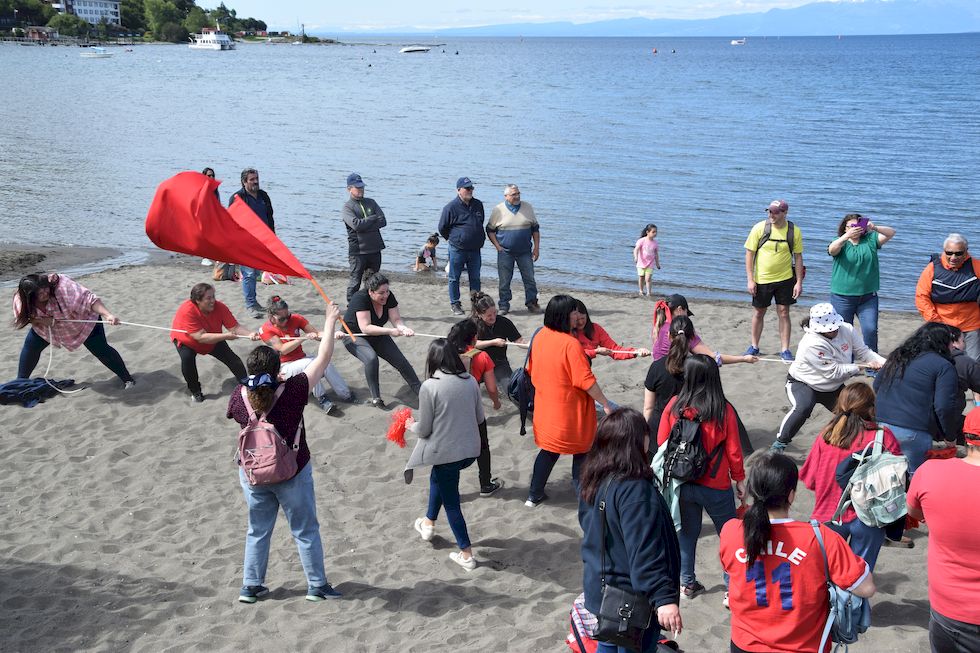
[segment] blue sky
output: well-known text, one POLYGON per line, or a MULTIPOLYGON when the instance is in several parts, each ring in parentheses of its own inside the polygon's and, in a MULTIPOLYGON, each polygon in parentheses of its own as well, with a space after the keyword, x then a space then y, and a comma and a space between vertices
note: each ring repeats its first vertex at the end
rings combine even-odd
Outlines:
MULTIPOLYGON (((297 30, 299 23, 305 23, 307 31, 329 31, 348 32, 390 30, 407 27, 433 29, 511 23, 565 21, 580 23, 631 17, 699 19, 732 14, 764 11, 774 8, 798 7, 815 0, 665 0, 647 3, 625 1, 581 0, 537 0, 533 2, 506 0, 460 2, 449 0, 365 0, 351 4, 318 2, 314 0, 279 0, 274 3, 257 0, 226 0, 226 5, 237 10, 239 17, 252 16, 266 21, 272 29, 297 30)), ((207 7, 207 0, 198 4, 207 7)))

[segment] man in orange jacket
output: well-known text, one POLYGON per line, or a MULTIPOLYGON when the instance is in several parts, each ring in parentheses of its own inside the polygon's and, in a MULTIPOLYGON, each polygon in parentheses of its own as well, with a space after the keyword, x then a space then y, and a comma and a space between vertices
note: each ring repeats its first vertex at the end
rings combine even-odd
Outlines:
POLYGON ((921 274, 916 287, 916 307, 926 321, 942 323, 959 328, 963 333, 966 346, 965 352, 976 360, 980 360, 980 285, 980 263, 970 256, 967 239, 960 234, 952 233, 944 241, 942 253, 932 255, 930 261, 921 274))

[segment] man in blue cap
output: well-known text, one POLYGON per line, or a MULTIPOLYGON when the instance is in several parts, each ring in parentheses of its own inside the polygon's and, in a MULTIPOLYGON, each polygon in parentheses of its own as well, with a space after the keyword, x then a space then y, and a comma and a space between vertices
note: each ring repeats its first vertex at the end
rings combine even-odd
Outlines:
POLYGON ((351 197, 342 207, 342 217, 347 231, 350 271, 350 278, 346 294, 348 303, 353 294, 359 290, 365 270, 380 271, 382 259, 381 251, 385 245, 379 230, 386 226, 386 218, 380 206, 372 199, 364 197, 365 185, 359 173, 351 173, 347 178, 347 189, 351 197))
POLYGON ((449 257, 448 290, 452 313, 458 316, 464 315, 460 299, 459 281, 463 270, 467 270, 470 292, 480 290, 481 249, 486 240, 486 236, 483 225, 485 216, 484 207, 481 201, 473 197, 474 183, 467 177, 460 177, 456 183, 457 197, 443 208, 438 225, 438 231, 448 242, 449 257))

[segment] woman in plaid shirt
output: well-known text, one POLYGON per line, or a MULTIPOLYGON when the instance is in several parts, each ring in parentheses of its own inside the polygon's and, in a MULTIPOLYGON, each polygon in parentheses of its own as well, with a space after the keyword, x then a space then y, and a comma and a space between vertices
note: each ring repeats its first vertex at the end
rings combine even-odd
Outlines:
POLYGON ((65 275, 52 274, 48 275, 30 274, 21 279, 13 300, 14 326, 19 329, 30 325, 19 359, 17 378, 29 378, 38 364, 42 351, 50 345, 73 351, 83 345, 124 382, 124 388, 131 388, 134 381, 119 353, 107 343, 102 320, 113 325, 119 324, 119 319, 111 313, 94 293, 65 275))

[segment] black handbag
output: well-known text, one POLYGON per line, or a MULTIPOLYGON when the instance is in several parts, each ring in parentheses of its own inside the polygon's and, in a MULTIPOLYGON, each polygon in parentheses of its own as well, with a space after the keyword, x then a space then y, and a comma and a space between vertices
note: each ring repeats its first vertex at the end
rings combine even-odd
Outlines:
POLYGON ((651 622, 652 610, 649 602, 645 595, 635 593, 631 590, 625 590, 606 583, 605 575, 606 527, 605 500, 601 499, 598 506, 601 518, 601 543, 600 573, 602 588, 602 596, 595 639, 634 651, 640 651, 644 634, 651 622))

